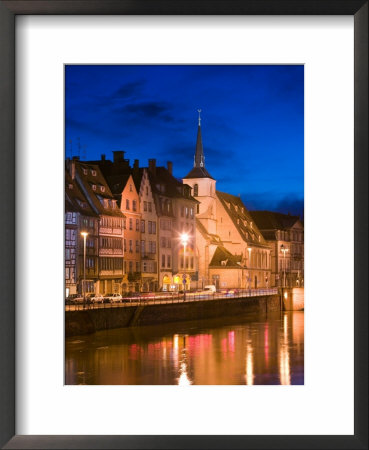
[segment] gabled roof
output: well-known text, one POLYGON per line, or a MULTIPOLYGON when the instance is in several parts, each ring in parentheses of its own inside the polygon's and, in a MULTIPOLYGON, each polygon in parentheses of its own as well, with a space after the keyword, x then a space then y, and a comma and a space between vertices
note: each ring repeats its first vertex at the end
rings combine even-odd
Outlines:
POLYGON ((84 194, 83 194, 75 180, 71 176, 67 169, 65 172, 65 212, 77 212, 83 215, 96 217, 97 216, 94 212, 84 194))
POLYGON ((263 231, 268 230, 287 230, 291 228, 298 222, 302 224, 298 216, 294 216, 287 214, 283 214, 278 212, 266 211, 250 211, 250 213, 253 218, 259 229, 263 231))
POLYGON ((242 260, 242 255, 232 255, 226 248, 222 246, 218 246, 209 265, 211 267, 218 267, 220 266, 224 268, 241 268, 240 264, 242 260))
POLYGON ((88 200, 93 210, 97 213, 103 215, 107 215, 119 217, 124 217, 123 213, 119 210, 118 206, 114 207, 115 200, 111 191, 98 165, 88 164, 84 162, 74 161, 75 165, 76 179, 81 190, 88 200))
POLYGON ((246 207, 243 203, 240 197, 218 191, 216 191, 217 196, 240 234, 243 240, 255 246, 268 246, 264 238, 246 207))

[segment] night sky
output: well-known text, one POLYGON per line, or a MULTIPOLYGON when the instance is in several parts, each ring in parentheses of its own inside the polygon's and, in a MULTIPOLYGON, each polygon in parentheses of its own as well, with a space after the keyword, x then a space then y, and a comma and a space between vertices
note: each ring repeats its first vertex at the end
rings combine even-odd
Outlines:
POLYGON ((112 150, 124 150, 128 160, 140 159, 140 166, 148 166, 148 158, 157 158, 157 165, 165 165, 168 160, 173 161, 173 174, 179 178, 185 176, 192 168, 196 141, 198 117, 197 109, 202 109, 202 134, 206 168, 217 181, 218 190, 241 196, 249 210, 260 209, 303 215, 304 193, 304 66, 210 66, 147 66, 143 65, 83 66, 66 66, 65 79, 65 93, 66 157, 79 154, 82 159, 100 159, 101 153, 112 159, 112 150))

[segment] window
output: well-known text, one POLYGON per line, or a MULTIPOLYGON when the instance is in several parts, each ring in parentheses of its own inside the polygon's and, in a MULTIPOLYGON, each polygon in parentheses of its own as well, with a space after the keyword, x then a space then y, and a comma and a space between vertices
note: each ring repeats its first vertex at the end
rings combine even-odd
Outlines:
POLYGON ((133 200, 132 203, 132 207, 133 211, 137 211, 137 204, 136 200, 133 200))
POLYGON ((189 209, 186 205, 185 210, 185 215, 187 219, 189 216, 189 209))
POLYGON ((105 186, 102 186, 101 184, 100 189, 101 192, 105 192, 106 188, 105 190, 105 186))
POLYGON ((190 262, 190 267, 193 268, 194 268, 194 259, 195 258, 191 257, 190 262))
POLYGON ((171 266, 171 257, 169 254, 167 257, 167 267, 170 268, 171 266))
POLYGON ((133 230, 133 220, 131 217, 129 220, 129 230, 133 230))
POLYGON ((124 239, 124 250, 126 253, 127 249, 127 244, 126 246, 127 242, 126 244, 126 239, 124 239))
POLYGON ((88 257, 86 261, 86 264, 87 268, 94 268, 94 258, 88 257))
POLYGON ((84 175, 88 175, 86 174, 88 173, 86 168, 83 168, 82 170, 84 175))
POLYGON ((151 212, 152 212, 152 203, 150 202, 148 202, 148 211, 151 212))
POLYGON ((140 263, 137 261, 135 265, 136 265, 136 272, 140 272, 140 263))
POLYGON ((147 211, 147 203, 148 202, 144 201, 144 211, 147 211))
POLYGON ((97 174, 96 170, 91 170, 91 172, 92 176, 96 176, 97 174))
POLYGON ((133 191, 133 187, 131 183, 129 186, 129 191, 132 192, 133 191))
POLYGON ((141 243, 141 256, 144 257, 145 255, 145 240, 142 240, 141 243))
POLYGON ((191 206, 190 211, 190 217, 193 218, 194 216, 194 210, 191 206))
POLYGON ((70 277, 70 270, 71 269, 67 268, 65 270, 65 279, 69 279, 70 277))
POLYGON ((70 249, 66 249, 65 252, 65 259, 68 260, 70 259, 70 249))
POLYGON ((166 247, 166 239, 167 238, 163 237, 161 239, 161 247, 164 248, 166 247))
POLYGON ((139 219, 136 219, 136 229, 135 227, 136 231, 139 231, 139 219))
POLYGON ((130 208, 130 204, 129 199, 126 199, 126 210, 129 210, 130 208))
POLYGON ((144 233, 145 233, 145 220, 141 220, 141 232, 144 233))
POLYGON ((170 248, 171 248, 171 239, 169 238, 167 238, 167 247, 170 248))
POLYGON ((124 218, 123 221, 123 229, 126 229, 126 218, 124 218))
POLYGON ((154 222, 156 221, 152 222, 152 234, 156 234, 156 222, 154 222))
POLYGON ((163 268, 165 268, 165 255, 162 255, 161 266, 163 268))
POLYGON ((199 214, 200 205, 198 203, 196 207, 197 209, 197 214, 199 214))
POLYGON ((194 187, 194 195, 195 197, 198 196, 198 184, 195 184, 194 187))
POLYGON ((146 195, 148 195, 148 186, 146 186, 146 195))
POLYGON ((136 240, 136 253, 139 253, 140 249, 139 246, 139 242, 140 241, 136 240))
POLYGON ((94 183, 92 186, 93 191, 96 191, 96 186, 94 183))
POLYGON ((129 240, 129 252, 132 253, 133 251, 133 241, 131 240, 129 240))
POLYGON ((129 273, 132 273, 133 271, 133 261, 129 261, 129 273))

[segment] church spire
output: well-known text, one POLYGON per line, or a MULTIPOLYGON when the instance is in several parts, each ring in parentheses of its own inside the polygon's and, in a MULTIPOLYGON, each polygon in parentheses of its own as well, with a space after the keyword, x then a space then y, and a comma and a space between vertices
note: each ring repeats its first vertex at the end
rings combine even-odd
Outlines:
POLYGON ((205 167, 205 159, 203 151, 202 141, 201 128, 201 109, 198 109, 199 116, 198 119, 198 128, 197 137, 196 150, 194 158, 194 167, 197 168, 201 168, 205 167))
POLYGON ((205 168, 205 159, 204 155, 202 142, 201 125, 201 109, 198 109, 199 116, 198 117, 198 127, 197 136, 196 149, 194 157, 194 165, 192 169, 189 173, 184 179, 197 178, 207 178, 214 179, 210 175, 205 168))

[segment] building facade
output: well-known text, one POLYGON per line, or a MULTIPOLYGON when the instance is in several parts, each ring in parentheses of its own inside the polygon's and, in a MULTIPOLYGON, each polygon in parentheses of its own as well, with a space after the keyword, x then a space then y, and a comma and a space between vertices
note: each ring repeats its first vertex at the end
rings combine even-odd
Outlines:
MULTIPOLYGON (((87 200, 94 213, 99 216, 98 233, 98 278, 90 290, 101 294, 116 293, 121 292, 123 280, 123 222, 124 216, 117 205, 117 201, 114 197, 98 165, 72 160, 70 163, 75 174, 77 184, 87 200)), ((89 240, 89 234, 86 239, 89 240)))
POLYGON ((94 292, 95 285, 98 279, 98 234, 99 220, 98 216, 92 209, 87 199, 77 185, 75 178, 75 167, 70 173, 66 170, 65 177, 65 279, 66 297, 72 294, 82 294, 85 286, 85 293, 94 292), (85 256, 84 237, 81 233, 88 233, 86 237, 86 254, 85 256))
POLYGON ((299 287, 304 286, 304 229, 303 224, 299 217, 270 211, 252 211, 251 214, 266 240, 269 244, 271 248, 272 283, 276 286, 299 287))

